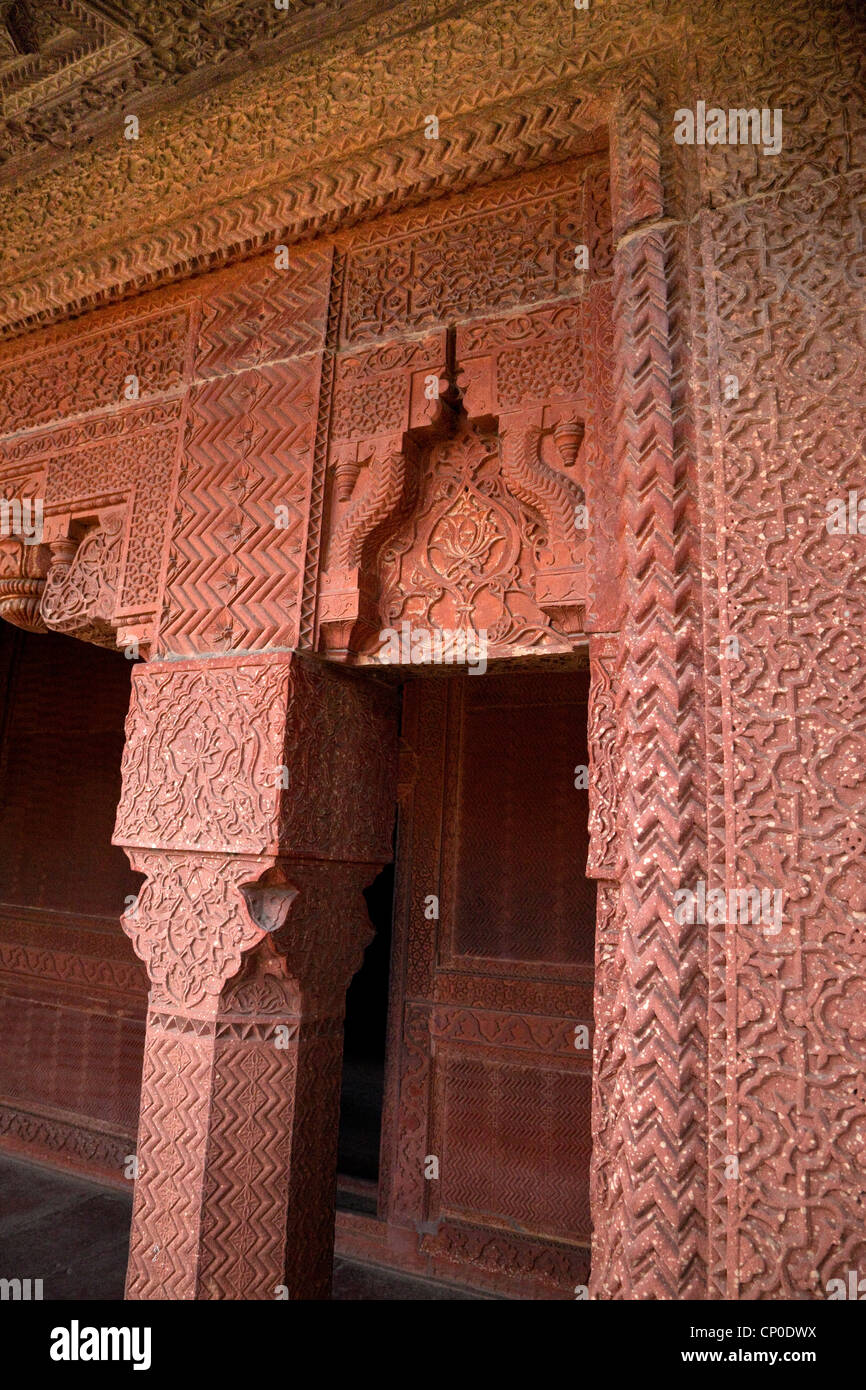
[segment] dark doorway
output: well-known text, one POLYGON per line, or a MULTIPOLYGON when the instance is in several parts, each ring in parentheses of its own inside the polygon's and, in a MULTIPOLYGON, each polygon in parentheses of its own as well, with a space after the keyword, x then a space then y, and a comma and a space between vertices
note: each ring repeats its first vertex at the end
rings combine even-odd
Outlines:
POLYGON ((380 1134, 383 1101, 395 866, 393 862, 383 869, 365 893, 370 920, 375 930, 374 939, 366 950, 362 966, 352 981, 347 995, 338 1158, 340 1206, 375 1211, 375 1185, 378 1179, 380 1134))
POLYGON ((484 1279, 513 1278, 517 1296, 566 1297, 587 1278, 590 1245, 591 1047, 597 887, 586 875, 588 844, 588 669, 578 657, 570 669, 492 670, 479 680, 464 672, 441 679, 411 678, 404 684, 402 730, 406 774, 401 788, 392 1018, 395 1086, 388 1089, 380 1212, 395 1227, 420 1231, 419 1255, 438 1248, 432 1230, 451 1230, 448 1260, 484 1269, 481 1251, 497 1252, 484 1279))
POLYGON ((4 963, 0 993, 0 1107, 4 1116, 3 1146, 41 1161, 62 1164, 121 1185, 127 1183, 126 1158, 135 1151, 147 994, 147 977, 118 921, 140 888, 141 877, 111 840, 120 788, 125 719, 129 704, 132 664, 119 653, 65 636, 29 633, 0 622, 0 948, 4 963))

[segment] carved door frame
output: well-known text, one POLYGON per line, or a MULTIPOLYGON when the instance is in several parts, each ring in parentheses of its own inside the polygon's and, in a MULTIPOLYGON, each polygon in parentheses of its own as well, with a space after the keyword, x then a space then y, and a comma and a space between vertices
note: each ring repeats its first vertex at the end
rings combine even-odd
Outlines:
POLYGON ((706 996, 707 948, 700 931, 683 932, 673 915, 678 888, 708 876, 700 541, 694 494, 696 443, 684 367, 688 350, 687 232, 670 217, 662 170, 661 79, 648 62, 611 95, 610 147, 613 218, 613 297, 594 285, 587 296, 587 442, 596 466, 587 475, 588 508, 586 621, 591 673, 589 715, 590 849, 587 873, 598 880, 594 1011, 591 1199, 593 1218, 591 1298, 706 1298, 724 1258, 721 1212, 727 1197, 711 1158, 724 1142, 724 1125, 711 1110, 701 1070, 711 1042, 706 996))

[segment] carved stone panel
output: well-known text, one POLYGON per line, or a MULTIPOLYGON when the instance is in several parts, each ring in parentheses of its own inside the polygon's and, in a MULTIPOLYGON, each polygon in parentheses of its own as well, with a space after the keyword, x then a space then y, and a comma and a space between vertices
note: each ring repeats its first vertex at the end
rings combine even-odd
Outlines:
MULTIPOLYGON (((100 589, 100 612, 95 626, 82 616, 84 599, 71 599, 76 574, 65 580, 66 600, 56 598, 62 572, 56 569, 52 583, 57 623, 44 613, 42 623, 108 645, 123 644, 135 637, 142 655, 150 648, 162 588, 177 455, 180 402, 172 401, 135 407, 0 441, 0 491, 39 497, 44 513, 42 576, 51 562, 49 543, 55 545, 54 564, 77 566, 79 575, 85 565, 89 575, 87 584, 93 595, 100 589), (78 604, 78 618, 71 618, 68 603, 78 604), (76 560, 76 552, 87 537, 84 553, 76 560), (106 528, 111 532, 111 546, 105 546, 106 528), (26 483, 20 472, 29 469, 26 483), (104 540, 95 540, 97 530, 104 540)), ((29 555, 24 558, 31 568, 36 561, 29 555)))
POLYGON ((353 237, 346 272, 341 345, 350 347, 404 333, 416 333, 438 323, 473 318, 493 309, 500 313, 575 293, 575 244, 586 242, 587 215, 584 203, 584 181, 592 163, 548 171, 435 203, 424 211, 381 220, 353 237))
POLYGON ((297 642, 304 546, 313 468, 320 360, 310 356, 289 362, 216 378, 191 389, 159 642, 160 654, 182 654, 293 645, 297 642))

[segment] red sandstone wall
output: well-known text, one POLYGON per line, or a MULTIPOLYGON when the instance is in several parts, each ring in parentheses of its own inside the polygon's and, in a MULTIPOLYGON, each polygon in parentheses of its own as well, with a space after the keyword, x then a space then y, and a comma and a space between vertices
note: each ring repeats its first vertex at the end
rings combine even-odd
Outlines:
POLYGON ((864 682, 866 546, 863 535, 828 534, 827 503, 854 490, 866 498, 863 433, 866 380, 864 278, 866 124, 862 81, 866 44, 841 6, 827 17, 799 4, 784 7, 785 20, 710 21, 697 66, 697 91, 718 104, 782 109, 782 153, 769 159, 736 145, 707 148, 699 154, 701 210, 689 244, 707 649, 707 733, 710 881, 730 887, 747 884, 782 892, 783 928, 777 936, 729 928, 710 932, 707 980, 710 1079, 709 1272, 712 1293, 740 1298, 826 1296, 826 1282, 866 1263, 866 1111, 863 1070, 866 1029, 866 688, 864 682), (724 1178, 725 1155, 739 1155, 739 1181, 724 1178), (739 399, 725 400, 726 375, 739 378, 739 399))
MULTIPOLYGON (((863 489, 863 344, 864 46, 849 9, 803 1, 767 6, 728 2, 590 9, 589 65, 619 64, 608 84, 632 89, 630 127, 615 148, 617 275, 614 473, 626 497, 621 529, 630 563, 629 625, 615 686, 626 747, 629 880, 622 916, 605 919, 603 987, 622 1007, 596 1010, 612 1041, 605 1063, 605 1171, 629 1172, 631 1210, 649 1213, 640 1232, 630 1229, 617 1182, 600 1183, 596 1219, 607 1296, 820 1297, 829 1278, 864 1265, 866 1109, 863 1084, 866 705, 863 693, 863 536, 826 532, 826 502, 863 489), (709 888, 754 885, 783 893, 783 930, 776 938, 726 927, 678 935, 670 930, 676 889, 703 879, 709 888), (697 103, 782 109, 783 150, 770 158, 750 147, 680 147, 673 142, 674 110, 697 103), (657 1076, 640 1115, 631 1079, 657 1076), (650 56, 634 37, 644 21, 655 37, 650 56), (646 201, 627 207, 629 177, 646 201), (734 375, 740 395, 725 399, 725 378, 734 375), (658 49, 663 27, 674 49, 658 49)), ((160 565, 169 566, 162 648, 189 653, 304 635, 298 574, 314 428, 309 396, 319 364, 257 368, 325 341, 324 268, 312 250, 301 281, 279 291, 261 260, 181 290, 188 320, 163 292, 34 336, 23 368, 19 343, 2 350, 0 393, 12 430, 54 422, 58 437, 6 440, 0 458, 10 470, 60 458, 56 498, 90 486, 108 438, 120 486, 131 488, 133 460, 149 449, 155 499, 133 541, 129 610, 158 601, 160 565), (225 616, 225 580, 214 555, 229 504, 228 459, 258 433, 267 467, 258 486, 269 507, 278 491, 271 460, 289 456, 291 528, 280 541, 260 530, 258 571, 270 574, 225 616), (113 414, 127 360, 143 363, 150 404, 113 414), (186 413, 181 509, 169 557, 167 485, 186 413), (57 376, 50 362, 75 352, 76 373, 57 376), (103 412, 86 427, 56 422, 89 409, 103 412), (181 380, 191 359, 198 382, 182 404, 181 380), (267 588, 282 567, 286 592, 267 588), (239 341, 231 331, 232 314, 246 325, 239 341)))
POLYGON ((125 1155, 134 1152, 144 1030, 145 975, 117 921, 126 895, 135 893, 139 880, 110 840, 119 793, 123 724, 129 698, 130 664, 121 657, 69 639, 20 633, 0 624, 0 996, 0 1142, 36 1156, 95 1171, 121 1182, 125 1155))

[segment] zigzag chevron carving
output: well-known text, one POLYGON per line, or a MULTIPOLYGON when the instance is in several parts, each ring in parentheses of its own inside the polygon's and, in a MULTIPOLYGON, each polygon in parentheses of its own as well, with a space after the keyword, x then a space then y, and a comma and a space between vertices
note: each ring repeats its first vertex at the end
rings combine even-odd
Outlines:
POLYGON ((211 381, 193 389, 158 651, 183 655, 296 644, 305 530, 311 482, 319 379, 319 358, 308 358, 211 381))
POLYGON ((195 1036, 168 1029, 155 1018, 150 1018, 143 1073, 138 1160, 126 1296, 133 1299, 146 1297, 188 1299, 194 1297, 200 1220, 200 1175, 204 1166, 212 1065, 208 1049, 201 1049, 195 1036))
POLYGON ((127 294, 146 277, 149 285, 159 284, 206 264, 214 267, 278 241, 288 243, 358 221, 386 208, 396 208, 443 192, 454 192, 544 164, 597 148, 606 105, 591 93, 564 96, 556 92, 463 118, 437 142, 403 138, 370 153, 354 153, 349 163, 326 166, 320 173, 301 175, 197 214, 177 226, 141 239, 114 242, 110 251, 81 256, 62 270, 40 273, 0 291, 0 336, 12 336, 75 308, 79 311, 106 298, 127 294), (382 168, 388 168, 388 194, 382 192, 382 168))
POLYGON ((616 258, 618 450, 623 461, 629 607, 617 705, 624 736, 627 777, 624 812, 626 861, 619 940, 614 961, 599 976, 606 995, 598 1019, 611 1030, 598 1056, 605 1056, 604 1120, 597 1110, 593 1181, 596 1198, 592 1286, 597 1297, 680 1299, 704 1296, 706 1285, 706 1099, 703 1079, 707 1023, 703 928, 677 925, 674 919, 675 891, 703 876, 704 812, 699 775, 702 710, 694 670, 696 641, 696 549, 689 504, 689 434, 679 365, 681 308, 676 297, 678 244, 674 233, 650 232, 627 243, 616 258))

